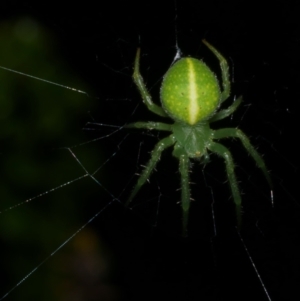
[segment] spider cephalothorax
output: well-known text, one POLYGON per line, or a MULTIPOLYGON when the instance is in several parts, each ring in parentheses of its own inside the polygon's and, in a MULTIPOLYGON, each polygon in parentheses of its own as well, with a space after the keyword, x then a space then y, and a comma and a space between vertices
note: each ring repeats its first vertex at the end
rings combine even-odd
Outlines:
POLYGON ((138 49, 135 61, 133 79, 141 94, 143 101, 149 110, 158 115, 173 119, 174 124, 167 124, 159 122, 138 122, 126 125, 128 127, 141 128, 151 130, 169 131, 171 134, 157 143, 152 153, 150 160, 140 176, 126 204, 130 203, 139 190, 150 176, 163 151, 170 146, 174 146, 173 154, 179 161, 179 169, 181 176, 181 201, 183 212, 183 232, 185 236, 187 230, 188 214, 190 206, 189 169, 189 160, 205 158, 209 152, 215 153, 225 160, 226 170, 237 214, 238 226, 241 222, 241 197, 234 170, 234 165, 231 153, 226 147, 215 141, 224 138, 239 138, 245 148, 262 171, 271 187, 271 181, 264 162, 262 158, 252 145, 247 137, 241 130, 234 128, 226 128, 214 130, 209 127, 210 123, 220 120, 229 116, 235 111, 242 101, 241 96, 237 99, 226 109, 218 110, 219 106, 230 96, 229 67, 224 57, 211 45, 203 39, 204 44, 212 51, 219 60, 222 74, 222 90, 213 72, 202 61, 192 58, 182 58, 172 65, 164 77, 160 91, 162 108, 154 103, 145 85, 139 70, 140 56, 140 49, 138 49))

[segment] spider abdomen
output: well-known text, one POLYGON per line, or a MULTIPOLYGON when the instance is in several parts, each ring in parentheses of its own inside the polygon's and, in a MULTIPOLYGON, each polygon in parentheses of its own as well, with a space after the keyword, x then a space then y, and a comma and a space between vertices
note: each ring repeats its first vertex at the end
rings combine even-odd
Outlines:
POLYGON ((190 125, 194 125, 210 116, 218 108, 221 97, 221 93, 217 79, 213 72, 201 61, 193 58, 183 58, 178 61, 169 69, 164 78, 161 88, 161 101, 164 109, 172 118, 190 125))

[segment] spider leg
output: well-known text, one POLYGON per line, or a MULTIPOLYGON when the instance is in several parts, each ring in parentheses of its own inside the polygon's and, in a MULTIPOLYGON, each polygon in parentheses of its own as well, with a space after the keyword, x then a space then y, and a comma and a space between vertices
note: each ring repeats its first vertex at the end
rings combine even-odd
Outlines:
POLYGON ((264 161, 260 154, 258 153, 250 142, 248 138, 241 130, 233 128, 226 128, 222 129, 216 130, 214 132, 214 139, 219 139, 226 138, 230 137, 239 138, 247 152, 251 155, 254 160, 259 168, 260 168, 269 184, 270 185, 272 191, 272 182, 264 161))
POLYGON ((143 78, 140 73, 140 67, 139 69, 140 63, 140 48, 138 48, 137 51, 135 60, 134 64, 134 68, 133 79, 142 97, 144 103, 147 107, 149 110, 158 115, 164 117, 168 117, 168 116, 163 109, 152 101, 152 98, 148 91, 143 79, 143 78))
POLYGON ((125 125, 125 128, 133 128, 153 130, 168 131, 172 131, 172 125, 159 122, 153 122, 149 121, 151 122, 136 122, 125 125))
POLYGON ((225 118, 229 116, 238 108, 242 101, 242 96, 240 96, 233 102, 231 106, 230 106, 226 109, 221 110, 214 115, 213 116, 209 121, 209 123, 217 121, 225 118))
POLYGON ((189 172, 190 162, 188 154, 184 148, 179 144, 181 143, 176 143, 174 147, 173 154, 173 156, 177 158, 179 161, 179 170, 181 177, 181 203, 183 218, 182 223, 183 221, 183 229, 182 227, 183 232, 182 233, 184 237, 187 236, 187 226, 188 222, 190 205, 191 201, 190 193, 189 176, 189 172))
POLYGON ((227 61, 220 52, 204 39, 202 41, 214 54, 218 59, 220 63, 221 72, 222 78, 222 87, 223 87, 221 103, 226 100, 229 96, 230 94, 230 90, 231 86, 229 72, 229 67, 227 61))
POLYGON ((215 153, 221 157, 225 160, 226 168, 227 175, 231 189, 234 202, 236 207, 237 223, 237 224, 240 229, 241 225, 241 198, 240 191, 238 185, 238 184, 234 170, 234 164, 232 156, 230 152, 226 147, 221 144, 214 142, 213 142, 209 145, 208 149, 215 153))
POLYGON ((128 206, 138 192, 139 190, 145 183, 150 176, 151 173, 154 168, 159 160, 162 152, 167 148, 173 145, 176 141, 175 137, 172 135, 170 136, 165 138, 159 141, 156 145, 151 155, 151 157, 145 168, 139 178, 125 205, 128 206))
POLYGON ((189 214, 190 203, 191 201, 190 197, 189 176, 189 165, 190 161, 187 154, 181 154, 179 158, 179 169, 181 176, 181 202, 183 213, 183 236, 187 236, 187 226, 189 214))

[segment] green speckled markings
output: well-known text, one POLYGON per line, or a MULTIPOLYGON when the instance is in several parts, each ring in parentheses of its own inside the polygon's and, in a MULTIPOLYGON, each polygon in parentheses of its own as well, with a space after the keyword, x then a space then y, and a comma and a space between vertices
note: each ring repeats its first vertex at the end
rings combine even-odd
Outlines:
POLYGON ((218 108, 221 97, 221 94, 216 76, 214 74, 203 62, 193 58, 182 58, 173 65, 166 74, 163 81, 161 89, 161 101, 164 109, 174 119, 190 125, 194 125, 210 116, 218 108))

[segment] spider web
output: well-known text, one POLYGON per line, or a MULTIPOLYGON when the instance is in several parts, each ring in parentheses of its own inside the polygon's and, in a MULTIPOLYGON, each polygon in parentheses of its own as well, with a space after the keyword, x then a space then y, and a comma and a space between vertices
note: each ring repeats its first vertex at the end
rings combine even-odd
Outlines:
MULTIPOLYGON (((16 300, 30 298, 56 300, 136 299, 150 289, 149 299, 157 295, 194 300, 202 296, 209 300, 221 300, 229 296, 233 299, 288 300, 294 297, 299 271, 298 251, 295 242, 299 236, 299 207, 295 182, 299 173, 292 136, 296 121, 294 100, 300 96, 296 90, 298 62, 292 59, 296 57, 298 42, 291 26, 282 27, 279 31, 290 39, 273 39, 275 30, 265 29, 260 33, 253 32, 246 25, 237 31, 228 25, 221 30, 203 23, 201 30, 195 26, 196 14, 188 21, 187 13, 191 6, 178 6, 178 19, 174 9, 167 14, 169 19, 149 25, 150 18, 138 18, 139 28, 137 32, 128 20, 134 15, 113 13, 114 20, 127 22, 126 28, 93 14, 90 9, 75 13, 65 21, 63 10, 50 18, 50 28, 56 32, 64 62, 47 51, 54 39, 40 41, 31 55, 25 46, 36 39, 31 19, 22 19, 15 36, 28 38, 20 44, 13 44, 12 33, 4 23, 2 33, 7 46, 1 56, 6 60, 1 65, 62 84, 65 89, 16 74, 1 70, 5 89, 2 93, 7 100, 17 99, 14 107, 7 101, 2 110, 4 118, 1 157, 2 162, 1 213, 1 242, 5 247, 1 252, 1 260, 6 278, 1 290, 3 297, 13 288, 6 300, 16 300), (201 58, 214 70, 218 70, 219 65, 199 41, 204 36, 227 56, 232 55, 235 83, 232 95, 244 94, 244 104, 231 118, 215 124, 215 128, 239 126, 263 154, 274 180, 274 208, 272 208, 267 183, 238 141, 223 141, 232 152, 237 165, 237 173, 243 194, 245 227, 240 237, 234 227, 234 212, 222 161, 211 155, 211 162, 205 166, 193 162, 191 175, 193 202, 189 228, 189 238, 181 239, 179 179, 177 161, 171 157, 171 150, 166 151, 147 185, 141 191, 129 211, 122 204, 136 180, 135 174, 140 172, 156 142, 163 137, 162 133, 124 130, 121 125, 138 120, 153 120, 157 118, 144 108, 131 78, 133 60, 139 34, 142 47, 142 73, 154 98, 158 100, 160 80, 178 50, 175 38, 184 53, 201 58), (11 49, 22 49, 22 55, 18 56, 11 49), (153 37, 153 32, 160 32, 159 36, 153 37), (106 31, 98 31, 105 24, 106 31), (76 87, 74 91, 65 87, 76 87), (266 39, 266 33, 272 34, 266 39)), ((32 14, 40 9, 30 6, 32 14)))

